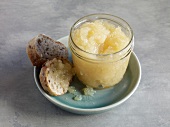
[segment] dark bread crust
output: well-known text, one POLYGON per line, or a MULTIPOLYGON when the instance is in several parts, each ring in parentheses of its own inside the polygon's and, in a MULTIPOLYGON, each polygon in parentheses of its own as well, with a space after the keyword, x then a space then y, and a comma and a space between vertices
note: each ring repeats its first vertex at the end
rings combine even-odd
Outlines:
POLYGON ((26 49, 26 52, 33 66, 37 66, 40 67, 46 60, 40 57, 37 53, 35 47, 36 37, 34 37, 31 41, 30 40, 26 49))
POLYGON ((49 37, 43 34, 39 34, 38 36, 33 38, 33 39, 28 42, 28 45, 26 49, 26 52, 33 66, 36 66, 41 67, 43 63, 44 63, 48 60, 55 58, 59 58, 60 59, 62 58, 67 59, 68 57, 68 52, 67 48, 63 45, 65 44, 59 43, 61 42, 56 41, 49 37), (51 44, 46 45, 42 42, 45 41, 46 43, 46 40, 50 41, 51 44), (48 54, 49 50, 51 54, 48 54))

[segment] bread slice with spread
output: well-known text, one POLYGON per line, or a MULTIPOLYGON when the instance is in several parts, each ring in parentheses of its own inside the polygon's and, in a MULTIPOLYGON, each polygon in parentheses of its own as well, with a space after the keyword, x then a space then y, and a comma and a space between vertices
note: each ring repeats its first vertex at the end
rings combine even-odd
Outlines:
POLYGON ((74 69, 73 71, 72 65, 69 61, 64 59, 59 59, 55 58, 51 60, 49 60, 42 66, 39 77, 40 79, 41 84, 44 90, 48 92, 49 94, 53 96, 57 96, 62 95, 67 92, 68 88, 74 74, 74 69))

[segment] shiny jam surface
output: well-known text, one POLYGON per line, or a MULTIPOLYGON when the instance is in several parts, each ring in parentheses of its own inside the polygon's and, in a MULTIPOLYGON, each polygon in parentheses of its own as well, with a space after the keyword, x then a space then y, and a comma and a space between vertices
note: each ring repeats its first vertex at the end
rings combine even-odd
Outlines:
MULTIPOLYGON (((130 39, 121 29, 121 27, 116 27, 111 23, 107 21, 103 20, 96 20, 92 22, 87 22, 83 24, 72 32, 72 38, 75 44, 81 49, 89 53, 96 54, 110 54, 115 53, 121 50, 127 46, 130 40, 130 39)), ((90 86, 94 88, 105 88, 113 86, 118 83, 122 79, 127 67, 130 55, 130 53, 124 58, 120 60, 115 60, 111 57, 105 60, 103 61, 105 62, 99 61, 100 62, 87 61, 78 57, 78 56, 73 53, 72 52, 72 57, 75 68, 76 74, 78 77, 85 85, 90 86)), ((76 51, 81 57, 81 52, 76 51)), ((88 58, 88 54, 84 57, 88 58)), ((96 56, 95 59, 98 59, 98 56, 96 56)), ((119 55, 114 57, 120 57, 119 55)), ((89 54, 89 58, 93 58, 90 56, 89 54)))
POLYGON ((80 26, 80 28, 76 29, 73 34, 73 39, 75 44, 83 50, 90 53, 99 54, 107 54, 114 53, 121 50, 122 49, 127 46, 128 43, 130 39, 124 33, 121 29, 120 27, 116 27, 112 24, 106 21, 101 20, 97 20, 93 22, 87 22, 80 26))

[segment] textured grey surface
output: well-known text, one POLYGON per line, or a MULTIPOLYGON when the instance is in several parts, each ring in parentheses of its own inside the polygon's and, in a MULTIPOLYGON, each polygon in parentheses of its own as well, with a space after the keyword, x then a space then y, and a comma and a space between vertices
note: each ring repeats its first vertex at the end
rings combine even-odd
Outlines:
POLYGON ((69 0, 65 1, 53 0, 14 0, 1 0, 0 3, 0 127, 80 127, 92 127, 143 127, 170 127, 170 44, 170 0, 165 0, 146 1, 144 0, 96 0, 92 2, 91 0, 69 0), (142 66, 142 78, 138 88, 131 98, 120 106, 108 112, 95 115, 87 115, 85 116, 72 114, 62 110, 52 104, 40 94, 34 82, 33 75, 33 68, 30 63, 25 52, 25 48, 28 41, 39 33, 44 33, 55 39, 59 39, 59 38, 69 34, 69 30, 71 26, 78 18, 91 13, 109 13, 124 18, 133 28, 135 35, 135 52, 139 58, 142 66))

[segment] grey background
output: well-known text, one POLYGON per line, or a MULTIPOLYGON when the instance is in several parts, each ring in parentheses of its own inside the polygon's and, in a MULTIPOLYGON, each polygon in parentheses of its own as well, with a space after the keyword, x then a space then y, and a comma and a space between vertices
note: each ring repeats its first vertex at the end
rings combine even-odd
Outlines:
POLYGON ((170 127, 170 44, 170 0, 154 0, 150 1, 142 0, 97 0, 93 1, 89 0, 39 0, 0 0, 0 127, 80 127, 92 127, 153 127, 170 127), (46 98, 44 98, 38 90, 34 82, 33 75, 33 68, 25 52, 25 48, 29 40, 40 33, 44 33, 55 39, 58 39, 69 34, 70 27, 75 21, 81 17, 92 13, 107 13, 119 16, 126 20, 130 24, 134 31, 135 37, 135 48, 134 50, 140 60, 142 68, 142 78, 138 88, 131 98, 121 105, 110 111, 105 113, 94 115, 77 115, 64 111, 50 103, 46 98))

